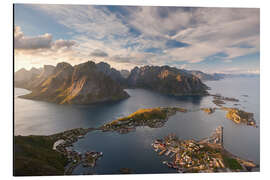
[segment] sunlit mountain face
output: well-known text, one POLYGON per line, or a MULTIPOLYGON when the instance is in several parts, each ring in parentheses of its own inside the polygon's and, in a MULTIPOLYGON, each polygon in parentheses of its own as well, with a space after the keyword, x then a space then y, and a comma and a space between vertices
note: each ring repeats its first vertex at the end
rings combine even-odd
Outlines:
POLYGON ((260 42, 260 10, 253 8, 201 8, 167 7, 125 6, 60 5, 14 4, 14 25, 15 71, 23 68, 30 69, 34 67, 38 68, 44 65, 55 65, 60 62, 67 62, 73 65, 79 64, 90 60, 97 63, 103 61, 108 63, 113 67, 119 70, 123 69, 130 70, 136 66, 155 65, 160 66, 164 65, 191 70, 200 70, 208 73, 259 74, 260 42))

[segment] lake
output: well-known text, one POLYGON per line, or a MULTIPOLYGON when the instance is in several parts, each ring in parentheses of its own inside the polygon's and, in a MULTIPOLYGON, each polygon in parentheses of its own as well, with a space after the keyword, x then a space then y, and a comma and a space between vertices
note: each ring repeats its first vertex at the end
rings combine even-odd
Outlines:
MULTIPOLYGON (((163 106, 177 106, 192 110, 194 112, 182 113, 180 112, 173 116, 171 116, 164 126, 160 128, 137 127, 136 131, 126 134, 119 134, 115 132, 108 132, 94 131, 87 134, 84 139, 79 139, 74 145, 74 149, 81 152, 89 150, 102 151, 104 155, 101 159, 97 161, 97 166, 93 169, 79 166, 74 170, 74 174, 92 173, 97 174, 112 174, 119 173, 120 168, 129 168, 135 173, 164 173, 175 172, 175 170, 169 168, 165 165, 161 163, 165 157, 158 156, 151 146, 151 144, 155 139, 164 137, 171 133, 175 134, 181 139, 199 139, 210 136, 215 129, 221 125, 224 127, 224 147, 234 154, 245 159, 251 160, 259 164, 260 162, 260 129, 249 126, 236 124, 225 118, 226 112, 218 110, 214 113, 209 115, 199 109, 203 107, 217 107, 212 102, 213 97, 209 96, 204 97, 194 96, 188 96, 176 97, 168 96, 142 89, 127 89, 130 98, 117 102, 113 102, 93 105, 60 105, 44 102, 17 98, 19 96, 30 92, 23 89, 15 88, 14 111, 15 135, 48 135, 70 129, 81 127, 97 127, 116 119, 127 115, 141 108, 145 108, 163 106)), ((250 78, 229 78, 217 81, 212 81, 204 82, 212 89, 208 91, 212 94, 220 93, 223 96, 236 98, 240 100, 239 105, 233 105, 236 103, 226 102, 226 107, 236 107, 248 112, 254 113, 254 117, 257 125, 260 126, 260 82, 258 77, 250 78)))

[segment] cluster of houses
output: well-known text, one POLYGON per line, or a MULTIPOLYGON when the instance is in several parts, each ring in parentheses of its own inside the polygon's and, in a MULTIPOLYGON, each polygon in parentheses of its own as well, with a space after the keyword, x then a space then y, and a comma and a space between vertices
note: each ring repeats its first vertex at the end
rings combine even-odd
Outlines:
POLYGON ((84 159, 83 166, 86 167, 93 167, 91 168, 95 167, 96 163, 96 161, 99 157, 103 156, 103 153, 101 152, 89 151, 84 154, 84 159))
POLYGON ((209 137, 204 140, 204 142, 210 143, 212 144, 216 144, 222 146, 223 146, 223 128, 222 126, 218 126, 220 127, 216 128, 215 132, 209 137))
POLYGON ((70 162, 67 168, 66 172, 72 172, 73 169, 77 166, 82 163, 84 167, 94 167, 96 163, 96 160, 103 155, 102 152, 98 152, 90 151, 86 152, 83 154, 80 152, 76 151, 71 148, 76 141, 81 138, 84 138, 85 134, 91 130, 89 129, 77 128, 79 129, 74 129, 66 131, 62 133, 58 134, 53 137, 54 138, 59 139, 54 143, 53 148, 53 150, 55 150, 59 152, 65 156, 69 161, 70 162))
MULTIPOLYGON (((152 145, 154 149, 159 155, 164 155, 169 157, 169 161, 162 162, 168 166, 168 167, 177 169, 179 173, 180 172, 195 172, 210 171, 214 172, 216 170, 225 168, 224 164, 219 151, 215 151, 215 149, 211 149, 207 144, 198 142, 194 140, 185 140, 181 141, 174 135, 170 135, 161 140, 156 140, 152 145)), ((221 129, 216 130, 220 131, 221 129)))
POLYGON ((164 117, 160 118, 154 118, 150 117, 155 115, 155 113, 154 108, 150 108, 148 112, 146 108, 146 112, 138 112, 137 116, 138 114, 142 116, 142 118, 138 118, 130 117, 129 116, 115 120, 102 126, 100 129, 103 131, 115 131, 122 134, 131 132, 135 130, 137 126, 147 126, 153 128, 158 128, 163 127, 168 120, 168 117, 173 115, 177 112, 187 112, 187 109, 182 108, 178 107, 159 107, 159 109, 164 115, 164 117), (144 113, 147 115, 143 118, 144 113), (153 112, 150 111, 153 109, 153 112))
POLYGON ((134 120, 131 118, 127 121, 117 121, 113 123, 109 123, 103 126, 102 129, 103 132, 110 131, 115 131, 121 134, 124 134, 135 131, 137 126, 147 126, 153 128, 158 128, 163 127, 168 119, 162 119, 144 120, 134 120))

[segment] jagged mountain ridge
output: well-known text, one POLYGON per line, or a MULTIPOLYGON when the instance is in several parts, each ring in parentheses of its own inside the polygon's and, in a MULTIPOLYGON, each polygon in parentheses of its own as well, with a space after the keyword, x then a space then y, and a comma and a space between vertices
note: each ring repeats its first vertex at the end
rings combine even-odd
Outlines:
MULTIPOLYGON (((107 101, 111 101, 123 99, 129 96, 123 89, 120 85, 107 75, 99 70, 97 66, 94 62, 88 61, 88 62, 73 66, 65 62, 59 63, 57 65, 50 73, 46 74, 45 71, 39 75, 36 75, 32 82, 38 81, 40 79, 39 83, 27 83, 28 86, 22 85, 15 80, 15 86, 18 87, 26 88, 32 91, 32 93, 22 96, 24 98, 47 101, 55 103, 64 104, 88 104, 107 101)), ((15 77, 17 73, 16 71, 15 77)))
POLYGON ((208 87, 202 83, 200 79, 184 70, 179 69, 167 66, 144 66, 139 68, 137 67, 134 68, 127 79, 129 87, 138 88, 145 88, 165 94, 178 96, 185 95, 206 95, 208 87))
POLYGON ((55 66, 47 65, 40 69, 33 68, 29 71, 22 69, 15 73, 15 87, 19 87, 31 90, 33 93, 21 97, 26 98, 47 101, 62 104, 89 104, 99 102, 122 99, 128 97, 128 94, 122 88, 145 88, 165 94, 178 96, 185 95, 206 95, 208 88, 199 78, 190 71, 167 66, 150 66, 136 67, 132 69, 127 77, 123 77, 119 71, 111 67, 109 64, 102 62, 96 64, 91 61, 73 66, 65 62, 59 63, 55 66))

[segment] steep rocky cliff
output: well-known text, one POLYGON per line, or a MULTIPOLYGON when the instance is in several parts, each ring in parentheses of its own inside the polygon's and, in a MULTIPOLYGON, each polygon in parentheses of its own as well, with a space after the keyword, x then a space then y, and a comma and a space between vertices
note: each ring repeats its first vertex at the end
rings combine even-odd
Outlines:
POLYGON ((123 90, 119 84, 114 81, 111 77, 107 75, 103 72, 99 70, 97 66, 94 62, 88 61, 88 62, 77 65, 73 67, 69 64, 64 62, 58 64, 51 72, 45 71, 36 77, 28 87, 32 92, 32 93, 20 97, 26 98, 47 101, 62 104, 88 104, 107 101, 111 101, 123 99, 128 97, 128 94, 123 90))
POLYGON ((120 72, 120 71, 117 70, 111 67, 108 63, 103 62, 99 62, 101 63, 96 64, 99 71, 103 72, 104 74, 108 76, 116 82, 120 84, 121 85, 125 85, 126 80, 125 79, 120 72))
POLYGON ((178 96, 181 95, 203 95, 207 94, 208 87, 202 83, 200 79, 193 75, 185 71, 174 68, 167 66, 145 66, 140 68, 136 67, 131 71, 127 81, 129 86, 134 88, 138 87, 141 88, 145 88, 165 94, 178 96))

